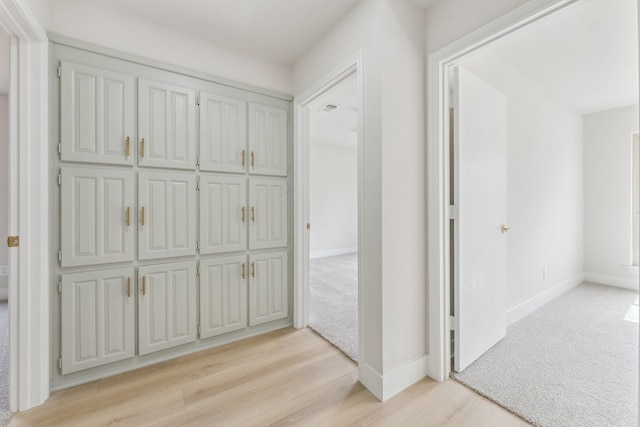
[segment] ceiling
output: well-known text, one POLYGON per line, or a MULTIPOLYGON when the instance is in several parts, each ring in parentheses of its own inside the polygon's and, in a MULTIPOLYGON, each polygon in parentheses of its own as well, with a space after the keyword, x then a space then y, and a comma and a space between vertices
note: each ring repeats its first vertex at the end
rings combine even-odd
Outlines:
POLYGON ((359 0, 169 0, 85 0, 143 19, 171 28, 180 32, 286 65, 291 65, 345 15, 359 0))
POLYGON ((489 45, 486 49, 553 93, 556 98, 581 114, 587 114, 626 106, 638 103, 638 32, 636 0, 580 0, 489 45))
POLYGON ((357 79, 356 75, 352 74, 319 97, 310 104, 310 144, 324 144, 348 148, 357 148, 357 79), (332 104, 338 107, 330 112, 316 111, 326 104, 332 104))

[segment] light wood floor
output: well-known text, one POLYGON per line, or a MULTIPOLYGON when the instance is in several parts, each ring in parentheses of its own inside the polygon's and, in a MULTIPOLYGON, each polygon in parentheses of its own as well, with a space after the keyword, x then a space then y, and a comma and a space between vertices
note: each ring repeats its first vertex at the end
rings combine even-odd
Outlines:
POLYGON ((357 381, 357 367, 351 360, 310 330, 285 329, 280 331, 184 357, 54 393, 44 405, 29 411, 15 414, 9 426, 100 426, 104 425, 161 426, 254 426, 277 425, 317 426, 381 425, 390 426, 527 426, 526 422, 452 380, 441 383, 425 379, 384 403, 380 402, 357 381))

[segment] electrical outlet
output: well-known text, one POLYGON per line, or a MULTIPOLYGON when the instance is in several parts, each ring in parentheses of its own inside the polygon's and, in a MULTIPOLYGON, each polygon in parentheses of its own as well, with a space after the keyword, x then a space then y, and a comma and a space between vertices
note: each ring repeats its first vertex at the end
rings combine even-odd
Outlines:
POLYGON ((5 265, 6 266, 0 266, 0 277, 4 276, 8 276, 9 267, 5 265))

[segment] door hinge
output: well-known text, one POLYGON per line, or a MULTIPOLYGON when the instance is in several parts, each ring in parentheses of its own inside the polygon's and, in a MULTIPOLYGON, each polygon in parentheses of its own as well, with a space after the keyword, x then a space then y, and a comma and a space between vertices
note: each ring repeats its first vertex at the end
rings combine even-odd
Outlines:
POLYGON ((61 171, 59 171, 58 176, 58 185, 61 185, 62 181, 61 171))
POLYGON ((196 158, 196 167, 199 167, 200 165, 200 158, 199 154, 196 158))
POLYGON ((58 283, 58 292, 61 293, 62 291, 62 283, 60 280, 58 283))
POLYGON ((196 191, 199 191, 200 189, 200 179, 199 175, 196 179, 196 191))
POLYGON ((62 260, 62 251, 60 251, 62 250, 58 251, 58 261, 61 262, 62 260))
POLYGON ((197 336, 200 337, 201 333, 201 327, 199 324, 197 327, 197 336))
POLYGON ((58 78, 61 78, 61 65, 59 65, 57 69, 57 74, 58 78))
POLYGON ((455 316, 450 316, 449 319, 449 330, 453 331, 457 330, 457 320, 455 316))
MULTIPOLYGON (((196 251, 199 252, 200 252, 200 243, 198 239, 196 242, 196 251)), ((199 273, 199 263, 198 265, 198 275, 199 273)))
POLYGON ((200 106, 200 97, 198 94, 196 97, 196 106, 200 106))
POLYGON ((448 208, 448 215, 449 219, 457 219, 458 217, 458 209, 456 206, 452 205, 451 204, 448 208))
POLYGON ((59 369, 62 369, 62 357, 59 357, 58 363, 59 369))

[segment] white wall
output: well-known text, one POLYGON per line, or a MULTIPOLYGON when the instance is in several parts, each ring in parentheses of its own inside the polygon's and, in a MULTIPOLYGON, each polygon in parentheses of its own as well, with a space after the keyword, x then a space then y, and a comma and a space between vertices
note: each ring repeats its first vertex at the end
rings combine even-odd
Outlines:
POLYGON ((365 329, 363 358, 360 362, 361 380, 381 398, 388 398, 426 374, 427 331, 426 264, 426 165, 424 81, 424 10, 407 0, 363 0, 294 65, 294 93, 299 94, 359 50, 363 50, 364 62, 364 249, 364 283, 365 329), (377 379, 371 382, 361 374, 368 370, 377 379))
MULTIPOLYGON (((8 158, 9 136, 9 130, 8 126, 9 122, 8 96, 0 93, 0 240, 0 266, 8 266, 8 249, 5 243, 8 235, 8 158)), ((0 301, 8 298, 8 276, 0 276, 0 301)))
POLYGON ((639 131, 639 107, 635 105, 584 116, 584 140, 585 222, 584 227, 585 239, 584 258, 587 279, 601 283, 632 287, 638 289, 637 274, 630 274, 625 267, 631 264, 632 225, 631 190, 632 133, 639 131))
POLYGON ((81 0, 50 0, 50 23, 48 28, 51 32, 129 53, 244 83, 292 95, 292 76, 290 67, 239 52, 195 37, 191 37, 151 22, 118 12, 95 2, 88 4, 81 0))
POLYGON ((583 172, 582 117, 572 109, 555 99, 551 93, 497 57, 487 53, 482 53, 462 62, 468 69, 504 93, 507 98, 507 223, 511 228, 507 240, 507 256, 508 310, 513 308, 557 286, 570 282, 574 285, 580 282, 583 271, 583 172), (542 275, 546 267, 546 280, 542 275))
POLYGON ((310 221, 312 225, 310 236, 310 252, 311 258, 349 253, 357 251, 357 151, 357 147, 337 146, 311 140, 310 155, 310 221))

